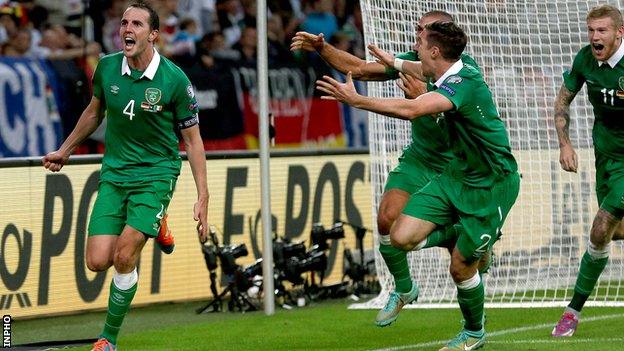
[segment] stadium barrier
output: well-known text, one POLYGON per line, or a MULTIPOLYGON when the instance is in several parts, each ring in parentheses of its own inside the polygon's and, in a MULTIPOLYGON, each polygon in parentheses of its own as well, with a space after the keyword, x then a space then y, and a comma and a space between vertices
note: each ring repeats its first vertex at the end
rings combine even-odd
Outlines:
MULTIPOLYGON (((60 173, 50 173, 43 169, 38 158, 0 160, 0 191, 3 195, 0 214, 0 311, 15 318, 74 313, 106 307, 111 272, 92 273, 88 270, 84 262, 87 222, 96 196, 101 158, 97 156, 77 156, 60 173)), ((371 228, 371 196, 369 158, 366 150, 327 152, 272 152, 271 169, 271 203, 276 232, 295 241, 308 241, 313 222, 321 222, 327 227, 337 219, 371 228)), ((209 275, 196 234, 191 212, 197 194, 188 162, 184 161, 176 191, 168 211, 170 224, 176 239, 176 251, 171 255, 163 255, 150 240, 143 251, 139 264, 140 284, 134 303, 139 305, 170 301, 204 300, 210 298, 209 275)), ((222 244, 246 243, 250 255, 238 259, 237 264, 246 265, 261 257, 260 174, 257 153, 208 154, 207 162, 210 200, 208 221, 217 227, 222 244)), ((355 235, 347 227, 345 239, 333 243, 328 253, 329 274, 324 281, 329 284, 342 280, 343 247, 355 248, 355 235)), ((366 249, 372 247, 373 237, 369 233, 364 240, 366 249)))

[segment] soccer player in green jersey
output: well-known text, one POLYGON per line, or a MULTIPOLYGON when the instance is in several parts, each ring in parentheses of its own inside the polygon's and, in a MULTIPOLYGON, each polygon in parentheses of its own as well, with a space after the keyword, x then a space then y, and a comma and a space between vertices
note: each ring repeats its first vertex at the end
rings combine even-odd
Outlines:
POLYGON ((317 87, 331 98, 390 117, 409 120, 441 114, 445 120, 445 130, 450 141, 453 158, 443 171, 418 192, 411 195, 403 211, 390 230, 392 246, 408 251, 421 244, 436 227, 449 225, 459 221, 459 236, 452 252, 450 273, 457 287, 458 301, 465 321, 463 330, 440 350, 474 350, 485 344, 485 330, 483 324, 484 287, 478 272, 479 259, 490 250, 506 217, 517 197, 519 189, 519 176, 505 127, 496 109, 491 93, 480 72, 476 67, 462 62, 461 55, 468 40, 462 29, 452 22, 433 22, 417 35, 416 49, 421 62, 392 63, 400 70, 434 82, 432 90, 412 100, 397 98, 376 98, 359 95, 353 86, 351 74, 347 74, 347 83, 340 83, 328 76, 317 82, 317 87))
POLYGON ((96 68, 93 79, 93 96, 73 131, 57 151, 47 154, 43 159, 44 166, 52 172, 59 171, 68 160, 75 148, 93 132, 105 116, 107 120, 105 151, 102 163, 98 193, 90 219, 86 252, 86 264, 91 271, 104 271, 114 265, 114 272, 109 294, 108 313, 102 334, 92 348, 96 351, 115 351, 119 330, 137 289, 138 277, 136 263, 148 238, 157 236, 173 193, 181 165, 176 131, 180 132, 185 144, 195 183, 198 197, 193 209, 201 241, 206 240, 208 195, 204 149, 198 126, 198 108, 190 82, 183 72, 169 60, 159 55, 153 45, 159 34, 159 17, 150 5, 138 1, 127 8, 121 21, 119 33, 124 42, 123 51, 103 57, 96 68))
MULTIPOLYGON (((411 120, 411 143, 405 148, 397 166, 389 173, 377 214, 377 225, 379 236, 379 250, 395 282, 395 291, 390 293, 388 301, 376 317, 376 324, 381 327, 389 325, 394 322, 403 306, 417 299, 418 295, 418 285, 411 280, 406 252, 390 245, 390 229, 403 210, 411 195, 422 188, 434 177, 441 172, 452 158, 448 143, 448 136, 440 124, 441 120, 433 116, 411 120)), ((291 50, 316 51, 330 66, 343 73, 351 72, 354 79, 369 81, 379 81, 400 78, 398 85, 405 93, 407 98, 415 98, 426 91, 426 84, 410 75, 404 74, 396 70, 392 65, 388 66, 380 62, 372 61, 368 62, 336 48, 330 44, 325 42, 322 34, 316 35, 305 32, 298 32, 292 40, 291 50)), ((436 246, 440 246, 452 249, 457 235, 457 227, 449 226, 430 235, 417 249, 436 246)), ((417 25, 417 34, 426 25, 435 21, 453 21, 453 17, 448 13, 436 10, 425 13, 417 25)), ((397 55, 399 59, 417 61, 418 57, 414 50, 397 55)), ((480 271, 485 272, 489 267, 490 252, 481 262, 480 271)), ((461 60, 478 68, 476 62, 468 55, 462 53, 461 60)), ((368 48, 376 54, 381 51, 372 45, 368 48)))
POLYGON ((583 306, 593 290, 600 275, 607 263, 612 240, 623 240, 622 220, 624 212, 624 45, 621 41, 624 36, 624 24, 620 10, 607 4, 592 8, 586 18, 590 44, 581 49, 575 57, 571 70, 564 72, 564 80, 555 102, 555 124, 559 140, 560 154, 560 164, 565 171, 576 172, 579 163, 569 136, 570 115, 569 110, 571 103, 584 84, 586 84, 588 98, 593 107, 595 119, 592 135, 595 155, 596 179, 596 192, 600 208, 593 221, 589 241, 581 262, 572 299, 552 332, 553 337, 568 337, 574 335, 583 306))

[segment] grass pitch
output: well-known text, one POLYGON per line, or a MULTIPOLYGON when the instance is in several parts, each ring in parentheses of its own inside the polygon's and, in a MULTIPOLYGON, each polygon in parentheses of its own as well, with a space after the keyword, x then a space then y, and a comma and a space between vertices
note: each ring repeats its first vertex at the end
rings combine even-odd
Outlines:
MULTIPOLYGON (((118 344, 118 350, 366 350, 437 350, 460 330, 461 315, 458 309, 408 309, 403 311, 397 321, 389 327, 379 328, 374 325, 376 310, 348 310, 349 300, 327 300, 291 310, 278 308, 274 316, 265 316, 263 312, 224 312, 197 315, 194 311, 204 303, 167 304, 132 309, 124 323, 118 344)), ((600 308, 586 307, 578 330, 574 338, 554 339, 549 335, 563 308, 488 309, 487 340, 484 350, 552 351, 569 350, 598 351, 623 349, 624 341, 620 329, 624 322, 624 308, 600 308)), ((93 338, 100 332, 105 316, 102 311, 74 316, 66 316, 14 322, 12 329, 13 345, 49 340, 93 338)), ((89 346, 73 350, 90 350, 89 346)))

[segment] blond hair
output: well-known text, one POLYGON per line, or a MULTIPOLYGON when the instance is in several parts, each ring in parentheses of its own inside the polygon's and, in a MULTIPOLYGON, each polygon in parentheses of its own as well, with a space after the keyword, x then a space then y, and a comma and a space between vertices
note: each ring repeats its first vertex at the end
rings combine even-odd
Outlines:
POLYGON ((591 9, 588 14, 586 19, 587 21, 597 19, 607 18, 611 18, 616 28, 616 29, 622 27, 624 23, 621 12, 615 7, 610 5, 600 5, 591 9))

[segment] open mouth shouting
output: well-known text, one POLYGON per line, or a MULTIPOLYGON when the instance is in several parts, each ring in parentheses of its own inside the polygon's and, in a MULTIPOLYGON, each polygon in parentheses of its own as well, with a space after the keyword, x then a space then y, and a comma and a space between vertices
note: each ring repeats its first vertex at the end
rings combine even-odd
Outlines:
POLYGON ((136 41, 132 38, 129 36, 125 36, 124 39, 124 49, 125 51, 129 51, 133 49, 136 43, 136 41))
POLYGON ((600 43, 592 43, 592 50, 597 58, 601 60, 605 59, 606 54, 606 50, 605 45, 604 45, 600 43))

